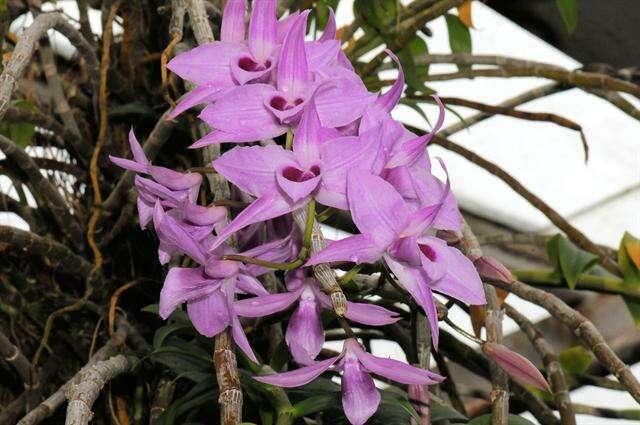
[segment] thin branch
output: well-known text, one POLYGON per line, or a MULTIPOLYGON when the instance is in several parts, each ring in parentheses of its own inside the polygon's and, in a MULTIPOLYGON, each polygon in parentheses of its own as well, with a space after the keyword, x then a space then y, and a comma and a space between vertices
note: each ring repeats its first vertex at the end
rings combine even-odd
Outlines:
POLYGON ((38 41, 51 29, 55 29, 65 35, 87 63, 95 94, 98 92, 99 66, 97 58, 92 47, 84 38, 67 20, 61 13, 46 13, 36 17, 33 22, 20 37, 9 60, 0 76, 0 119, 2 119, 10 101, 13 92, 18 82, 22 77, 28 65, 38 41))
POLYGON ((576 420, 571 400, 568 386, 557 355, 552 346, 546 340, 532 322, 510 305, 505 304, 505 313, 515 321, 527 337, 542 359, 544 365, 547 372, 556 405, 559 411, 562 425, 576 425, 576 420))
POLYGON ((602 365, 620 381, 636 401, 640 402, 640 384, 630 370, 629 366, 623 363, 607 343, 592 322, 554 295, 516 280, 511 285, 499 282, 491 282, 491 284, 513 293, 521 298, 534 303, 546 309, 550 314, 570 328, 579 339, 591 350, 602 365))
POLYGON ((91 408, 95 400, 106 383, 131 369, 134 363, 132 359, 120 354, 107 360, 99 361, 81 375, 80 382, 74 384, 67 388, 66 395, 69 401, 67 409, 66 421, 65 425, 88 425, 93 415, 91 408))
POLYGON ((42 174, 38 166, 30 156, 21 148, 5 136, 0 135, 0 148, 16 167, 21 170, 35 189, 34 195, 41 197, 52 214, 54 219, 67 239, 77 248, 81 248, 82 232, 76 218, 71 214, 68 206, 58 191, 42 174))
POLYGON ((30 256, 42 256, 52 268, 57 269, 66 274, 79 276, 81 278, 87 277, 91 269, 91 265, 82 257, 75 254, 66 246, 56 241, 43 237, 37 235, 33 233, 9 226, 0 225, 0 249, 5 250, 12 251, 20 255, 24 258, 30 256))
POLYGON ((18 347, 13 344, 5 334, 0 331, 0 355, 2 359, 14 369, 20 378, 26 391, 30 392, 36 389, 40 386, 37 375, 31 364, 18 347))

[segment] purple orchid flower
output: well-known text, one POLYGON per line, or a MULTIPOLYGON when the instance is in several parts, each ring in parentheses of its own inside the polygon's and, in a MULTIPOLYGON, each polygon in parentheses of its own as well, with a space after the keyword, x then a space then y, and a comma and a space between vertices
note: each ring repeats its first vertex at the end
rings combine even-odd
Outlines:
POLYGON ((411 385, 429 385, 441 382, 445 379, 437 374, 392 359, 376 357, 366 352, 355 339, 345 339, 342 354, 293 371, 270 375, 253 377, 257 381, 282 387, 294 387, 307 384, 329 369, 342 372, 342 402, 345 414, 352 425, 362 425, 376 412, 381 398, 370 373, 398 382, 411 385))
POLYGON ((209 105, 202 111, 199 118, 208 123, 214 130, 191 146, 200 147, 215 143, 228 142, 240 143, 273 138, 284 134, 293 126, 297 124, 310 99, 315 96, 315 103, 323 126, 333 128, 348 124, 358 118, 369 103, 373 102, 375 95, 368 93, 360 80, 345 78, 333 78, 328 85, 314 80, 314 74, 310 69, 304 39, 308 10, 299 16, 289 31, 282 45, 276 73, 276 86, 258 83, 237 87, 225 93, 224 97, 209 105))
MULTIPOLYGON (((275 294, 269 294, 237 301, 234 306, 237 314, 244 317, 264 317, 284 310, 297 303, 297 306, 291 317, 285 336, 285 341, 289 347, 295 361, 300 364, 311 364, 320 352, 324 343, 324 333, 321 314, 323 309, 333 310, 330 298, 319 289, 317 281, 307 277, 301 268, 289 274, 286 284, 288 292, 275 294)), ((347 318, 358 323, 374 326, 381 326, 394 323, 400 319, 397 314, 382 307, 375 305, 363 303, 347 302, 347 318)))
MULTIPOLYGON (((448 246, 444 241, 424 234, 441 210, 441 203, 424 207, 412 212, 398 192, 387 182, 380 177, 358 170, 349 172, 347 192, 351 214, 356 225, 362 233, 331 243, 323 250, 312 256, 306 265, 340 261, 351 261, 357 263, 372 263, 382 258, 398 278, 400 282, 427 314, 432 332, 433 344, 437 348, 438 338, 437 314, 432 289, 470 304, 485 304, 485 297, 481 281, 471 261, 456 249, 448 246)), ((447 183, 446 194, 450 190, 447 183)))
POLYGON ((219 245, 232 234, 248 225, 280 216, 302 207, 312 198, 323 204, 347 210, 346 191, 346 175, 349 170, 358 169, 369 170, 376 161, 379 143, 377 131, 371 131, 358 137, 348 136, 325 140, 328 133, 322 128, 313 100, 306 109, 293 141, 293 151, 289 151, 277 145, 242 147, 237 147, 224 154, 212 164, 217 171, 242 190, 258 198, 240 213, 236 218, 218 233, 218 241, 212 247, 219 245))

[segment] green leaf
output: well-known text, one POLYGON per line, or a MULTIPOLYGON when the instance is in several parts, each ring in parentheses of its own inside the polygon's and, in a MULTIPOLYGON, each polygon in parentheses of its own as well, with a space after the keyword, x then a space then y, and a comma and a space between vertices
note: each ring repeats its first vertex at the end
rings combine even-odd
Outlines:
POLYGON ((577 4, 577 0, 556 0, 556 4, 559 10, 561 16, 569 33, 573 33, 577 27, 578 15, 577 4))
POLYGON ((629 312, 632 317, 633 320, 636 327, 640 329, 640 303, 633 301, 625 300, 626 305, 629 312))
MULTIPOLYGON (((8 124, 8 135, 10 139, 23 149, 28 146, 31 142, 36 130, 35 124, 27 122, 12 122, 8 124)), ((30 110, 36 110, 36 107, 30 102, 24 99, 19 99, 11 102, 11 105, 18 108, 30 110)))
MULTIPOLYGON (((389 409, 389 414, 393 408, 397 410, 397 415, 405 414, 407 418, 413 418, 417 421, 421 421, 421 417, 415 410, 409 401, 403 397, 388 391, 381 391, 381 403, 378 411, 382 413, 385 409, 389 409)), ((390 423, 404 423, 402 422, 387 422, 390 423)))
POLYGON ((340 398, 338 393, 330 393, 311 397, 297 403, 292 407, 292 411, 295 418, 299 418, 330 409, 340 402, 340 398))
POLYGON ((436 423, 437 422, 446 420, 452 423, 468 423, 468 418, 456 410, 449 406, 440 404, 431 399, 430 406, 430 413, 432 422, 436 423))
POLYGON ((153 344, 153 348, 160 348, 163 344, 166 338, 170 336, 172 333, 182 331, 189 329, 194 329, 190 323, 178 323, 174 323, 167 325, 161 327, 157 329, 154 335, 153 344))
POLYGON ((159 312, 159 304, 155 303, 156 304, 151 304, 144 307, 139 311, 149 313, 153 314, 156 314, 156 316, 159 312))
POLYGON ((462 22, 458 16, 451 14, 445 14, 446 21, 449 37, 449 42, 452 53, 471 53, 472 49, 472 41, 470 32, 468 27, 462 22))
POLYGON ((340 0, 317 0, 315 8, 316 21, 317 29, 324 29, 328 21, 329 12, 329 8, 331 8, 335 11, 336 10, 340 0))
MULTIPOLYGON (((510 414, 508 417, 507 425, 535 425, 534 423, 518 415, 510 414)), ((491 425, 491 414, 488 414, 475 418, 468 423, 468 425, 491 425)))
POLYGON ((577 281, 580 274, 587 270, 597 263, 598 256, 580 249, 567 239, 561 235, 557 234, 547 242, 547 253, 551 262, 554 267, 554 272, 557 277, 562 277, 567 283, 570 289, 574 289, 577 281))
POLYGON ((584 373, 593 362, 593 358, 589 351, 588 351, 581 346, 576 346, 563 351, 559 355, 559 359, 562 369, 568 374, 577 374, 584 373))
POLYGON ((403 49, 398 52, 398 57, 404 69, 405 80, 409 89, 414 91, 423 92, 428 90, 423 80, 428 75, 429 65, 417 65, 417 58, 422 55, 428 54, 428 47, 425 41, 420 37, 415 35, 406 45, 403 49))
POLYGON ((640 241, 629 233, 626 231, 620 243, 618 251, 617 258, 624 280, 624 285, 631 288, 636 288, 640 287, 640 241))
POLYGON ((396 20, 397 14, 397 0, 378 0, 376 1, 358 1, 354 2, 354 10, 356 15, 360 14, 365 22, 380 32, 389 32, 396 20))

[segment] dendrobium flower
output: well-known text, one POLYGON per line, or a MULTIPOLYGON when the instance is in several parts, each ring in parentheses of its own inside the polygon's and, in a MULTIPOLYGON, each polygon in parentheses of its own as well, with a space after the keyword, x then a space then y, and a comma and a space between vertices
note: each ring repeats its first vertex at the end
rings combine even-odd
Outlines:
POLYGON ((351 214, 356 225, 362 233, 331 243, 324 249, 310 258, 306 265, 340 261, 349 261, 357 263, 370 263, 383 259, 405 288, 425 311, 430 323, 434 347, 438 342, 438 327, 436 307, 432 291, 440 292, 470 304, 485 304, 485 298, 482 284, 472 263, 455 248, 448 247, 444 241, 432 236, 425 236, 425 232, 441 212, 440 203, 424 207, 412 212, 400 195, 390 184, 381 178, 360 170, 353 170, 348 174, 347 192, 351 214))
POLYGON ((430 385, 441 382, 444 378, 437 374, 392 359, 376 357, 366 352, 354 338, 345 339, 342 354, 293 371, 271 375, 254 377, 257 381, 283 387, 297 387, 308 383, 330 369, 342 372, 342 402, 345 414, 353 425, 362 425, 375 413, 380 402, 380 394, 374 384, 371 373, 400 383, 412 385, 430 385))
MULTIPOLYGON (((215 129, 191 147, 200 147, 211 144, 225 142, 248 142, 273 138, 284 134, 297 124, 310 99, 314 97, 320 120, 325 127, 336 128, 356 120, 362 113, 368 104, 375 100, 375 95, 368 93, 360 80, 356 78, 334 77, 324 82, 316 77, 321 75, 313 72, 307 54, 304 40, 308 11, 302 13, 293 24, 283 42, 276 71, 276 82, 275 87, 269 84, 259 83, 241 86, 225 92, 225 96, 205 108, 198 117, 215 129)), ((342 73, 354 73, 342 67, 342 73)), ((324 59, 327 55, 322 54, 320 58, 324 59)), ((336 59, 339 48, 335 51, 336 59)))
MULTIPOLYGON (((321 291, 315 279, 306 278, 305 273, 301 268, 291 273, 286 283, 288 292, 283 293, 263 295, 238 301, 233 305, 237 314, 244 317, 264 317, 287 309, 292 305, 297 304, 289 322, 285 337, 285 341, 289 347, 295 361, 301 364, 310 364, 320 352, 324 343, 324 333, 321 314, 323 309, 332 310, 331 299, 321 291)), ((394 323, 400 319, 395 313, 377 305, 363 303, 347 302, 347 310, 346 317, 350 320, 363 324, 374 326, 381 326, 394 323)))
POLYGON ((332 134, 322 127, 313 101, 311 101, 299 125, 293 141, 293 150, 289 151, 278 145, 243 147, 237 147, 224 154, 212 164, 216 170, 240 189, 258 198, 246 208, 230 223, 218 233, 218 240, 213 244, 214 248, 235 232, 251 224, 280 216, 300 208, 313 198, 323 204, 343 209, 347 209, 346 192, 346 176, 348 171, 356 169, 370 170, 377 159, 378 133, 373 130, 360 136, 345 136, 326 140, 327 134, 332 134))

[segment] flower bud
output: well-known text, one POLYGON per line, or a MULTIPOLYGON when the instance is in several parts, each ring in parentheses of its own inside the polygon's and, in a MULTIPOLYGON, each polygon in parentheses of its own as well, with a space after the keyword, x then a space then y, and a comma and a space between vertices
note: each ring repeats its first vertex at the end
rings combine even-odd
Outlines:
POLYGON ((491 257, 483 256, 474 260, 474 265, 482 278, 488 280, 502 282, 507 284, 511 284, 516 280, 512 273, 499 261, 491 257))
POLYGON ((482 345, 483 352, 494 361, 511 377, 515 380, 523 384, 531 385, 542 390, 549 391, 549 386, 546 380, 535 365, 534 365, 525 357, 509 349, 505 345, 487 342, 482 345))

